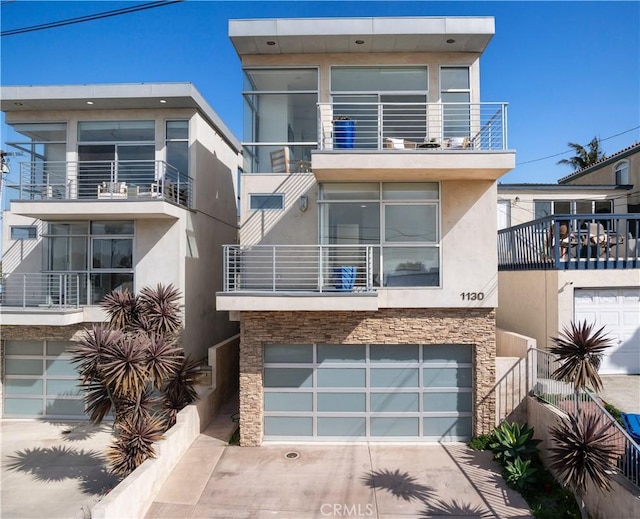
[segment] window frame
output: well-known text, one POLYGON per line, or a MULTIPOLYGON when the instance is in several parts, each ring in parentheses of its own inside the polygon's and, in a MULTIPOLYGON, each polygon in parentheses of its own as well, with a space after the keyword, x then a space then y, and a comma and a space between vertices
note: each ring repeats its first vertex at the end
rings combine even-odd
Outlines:
POLYGON ((623 185, 630 185, 630 179, 629 177, 630 173, 630 164, 628 160, 621 160, 615 164, 613 168, 614 180, 615 184, 620 186, 623 185))
POLYGON ((249 193, 249 211, 281 211, 285 209, 285 193, 249 193), (261 207, 253 207, 253 201, 254 197, 258 197, 279 198, 281 201, 281 207, 264 207, 264 205, 261 207))
POLYGON ((31 240, 38 240, 38 230, 37 226, 33 225, 11 225, 10 228, 10 239, 18 241, 31 240), (17 230, 25 230, 29 231, 27 237, 16 237, 13 232, 17 230), (33 236, 31 236, 31 231, 33 231, 33 236))

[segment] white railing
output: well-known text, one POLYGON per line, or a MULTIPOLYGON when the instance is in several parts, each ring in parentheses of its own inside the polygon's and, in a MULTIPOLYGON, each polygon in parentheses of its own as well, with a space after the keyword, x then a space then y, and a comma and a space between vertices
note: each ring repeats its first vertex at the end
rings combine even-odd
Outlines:
POLYGON ((240 246, 227 244, 224 248, 224 292, 300 292, 323 293, 327 292, 360 293, 373 291, 373 262, 372 247, 353 245, 312 245, 308 246, 268 245, 240 246))
POLYGON ((18 192, 17 199, 34 201, 55 200, 147 200, 152 199, 169 201, 184 207, 191 207, 192 199, 192 179, 164 161, 148 160, 127 160, 125 161, 82 161, 78 162, 48 161, 24 162, 20 163, 20 183, 6 187, 18 192))
POLYGON ((358 150, 373 149, 437 149, 478 151, 495 151, 507 149, 507 103, 497 103, 347 103, 336 102, 318 104, 318 128, 320 139, 320 149, 354 149, 358 150))
POLYGON ((612 428, 613 434, 612 442, 620 454, 613 469, 618 471, 633 484, 640 487, 640 448, 638 444, 628 433, 610 414, 596 395, 586 389, 576 393, 572 384, 555 380, 551 375, 561 364, 557 356, 549 352, 532 348, 528 352, 529 375, 531 391, 538 398, 550 404, 566 413, 575 413, 578 409, 595 415, 600 426, 608 425, 612 428))
POLYGON ((81 293, 85 282, 85 276, 78 273, 11 273, 2 276, 0 287, 0 305, 7 307, 17 307, 21 308, 34 307, 67 308, 77 308, 87 303, 81 293))

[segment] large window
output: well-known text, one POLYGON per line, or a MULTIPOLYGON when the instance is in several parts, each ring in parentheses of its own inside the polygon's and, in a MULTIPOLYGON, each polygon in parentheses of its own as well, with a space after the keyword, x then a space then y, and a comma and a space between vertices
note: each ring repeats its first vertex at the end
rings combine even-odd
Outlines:
POLYGON ((553 215, 578 214, 605 214, 612 213, 612 200, 591 200, 586 199, 582 200, 534 200, 534 213, 535 219, 553 215))
POLYGON ((629 178, 629 162, 625 160, 620 162, 615 165, 614 170, 615 181, 616 185, 627 185, 630 183, 629 178))
POLYGON ((99 304, 106 294, 115 289, 120 289, 133 291, 133 274, 134 260, 133 255, 134 233, 134 223, 130 221, 95 221, 91 222, 49 222, 44 236, 45 250, 45 271, 49 272, 77 274, 75 278, 68 278, 70 283, 79 283, 79 300, 85 304, 99 304))
POLYGON ((439 183, 326 183, 321 185, 320 200, 320 231, 321 243, 335 245, 375 245, 374 264, 374 281, 378 286, 401 287, 440 286, 439 256, 440 222, 439 183))
POLYGON ((354 120, 357 130, 355 141, 355 148, 377 148, 382 146, 381 139, 390 138, 407 139, 421 143, 428 138, 435 137, 435 130, 427 127, 427 107, 428 75, 426 66, 396 67, 332 67, 331 84, 334 118, 339 116, 354 120))
POLYGON ((313 68, 298 68, 264 69, 245 69, 244 98, 244 140, 245 158, 244 171, 249 172, 272 172, 271 153, 286 148, 288 159, 292 165, 286 171, 295 171, 298 166, 302 167, 310 162, 310 152, 317 147, 318 71, 313 68))
POLYGON ((470 105, 471 95, 469 71, 469 67, 442 67, 440 70, 440 90, 441 100, 444 105, 443 110, 443 137, 446 139, 462 139, 470 137, 470 105))
POLYGON ((166 121, 166 162, 177 169, 181 174, 188 174, 189 170, 189 162, 188 157, 189 153, 189 121, 184 120, 178 121, 166 121))

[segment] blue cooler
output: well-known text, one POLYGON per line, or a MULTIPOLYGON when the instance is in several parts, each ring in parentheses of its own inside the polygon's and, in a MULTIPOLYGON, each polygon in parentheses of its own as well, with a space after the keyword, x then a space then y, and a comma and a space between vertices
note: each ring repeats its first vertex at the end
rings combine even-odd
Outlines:
POLYGON ((353 266, 345 266, 341 267, 337 267, 333 268, 335 288, 340 291, 352 291, 354 287, 356 277, 357 267, 353 266))
POLYGON ((353 149, 355 145, 355 121, 351 120, 336 120, 333 122, 334 126, 334 148, 343 149, 353 149))

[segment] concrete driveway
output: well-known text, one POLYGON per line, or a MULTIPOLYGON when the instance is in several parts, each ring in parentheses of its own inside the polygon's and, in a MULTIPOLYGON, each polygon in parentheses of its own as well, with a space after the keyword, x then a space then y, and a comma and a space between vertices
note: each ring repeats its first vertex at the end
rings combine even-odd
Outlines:
POLYGON ((622 412, 629 413, 640 414, 640 375, 601 375, 603 385, 603 389, 599 395, 602 399, 612 404, 622 412))
POLYGON ((255 448, 225 446, 204 432, 194 443, 161 490, 147 515, 147 519, 170 518, 274 518, 288 519, 357 517, 395 519, 448 517, 505 518, 531 517, 530 511, 522 497, 506 486, 489 452, 475 452, 460 444, 402 445, 301 445, 291 446, 271 445, 255 448))
POLYGON ((1 420, 0 425, 1 465, 0 514, 3 519, 24 518, 66 518, 82 519, 90 517, 89 511, 102 495, 118 483, 118 479, 107 472, 103 456, 111 438, 111 429, 107 426, 95 427, 86 422, 55 422, 35 420, 1 420))

